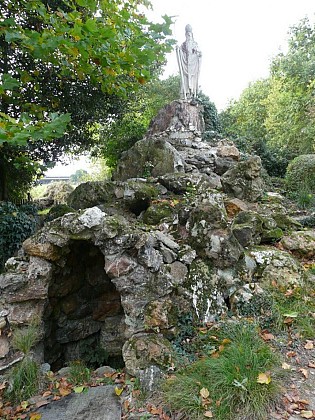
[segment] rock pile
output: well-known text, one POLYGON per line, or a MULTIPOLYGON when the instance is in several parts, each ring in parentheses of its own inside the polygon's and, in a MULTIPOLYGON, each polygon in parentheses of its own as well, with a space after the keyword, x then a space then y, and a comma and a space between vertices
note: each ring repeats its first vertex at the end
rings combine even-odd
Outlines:
POLYGON ((260 159, 256 156, 241 161, 239 151, 230 140, 203 141, 201 135, 204 125, 199 106, 183 101, 175 101, 160 112, 151 125, 146 138, 135 144, 122 158, 112 181, 81 184, 68 198, 68 204, 76 210, 50 222, 23 244, 23 253, 6 261, 6 271, 0 277, 0 322, 2 333, 0 339, 0 369, 4 371, 24 356, 11 347, 10 328, 24 328, 36 318, 41 330, 41 338, 35 353, 38 359, 59 367, 67 361, 81 356, 82 352, 106 350, 109 360, 122 357, 128 373, 147 377, 157 367, 163 371, 177 363, 171 341, 178 333, 180 319, 186 314, 192 314, 196 321, 208 322, 231 310, 238 314, 242 302, 248 302, 256 294, 263 293, 263 286, 271 282, 302 284, 305 274, 300 264, 289 251, 308 254, 313 250, 314 235, 296 231, 302 227, 287 215, 279 197, 264 193, 260 159), (283 250, 270 246, 280 239, 283 250))

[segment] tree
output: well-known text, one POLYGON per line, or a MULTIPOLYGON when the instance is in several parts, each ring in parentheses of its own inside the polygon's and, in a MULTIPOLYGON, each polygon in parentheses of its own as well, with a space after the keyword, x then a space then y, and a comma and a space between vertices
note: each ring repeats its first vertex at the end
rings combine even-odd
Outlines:
POLYGON ((291 28, 290 35, 288 52, 285 54, 279 54, 274 60, 271 68, 272 86, 266 102, 268 109, 268 115, 265 121, 265 124, 268 131, 271 144, 281 148, 289 148, 294 154, 309 153, 313 153, 315 149, 315 97, 314 93, 315 83, 315 26, 310 23, 308 19, 303 19, 299 24, 291 28))
POLYGON ((124 105, 124 111, 120 113, 120 117, 103 125, 100 132, 100 141, 98 146, 94 149, 94 154, 104 157, 109 167, 115 167, 122 153, 127 150, 137 141, 142 139, 149 126, 150 122, 156 115, 161 108, 174 100, 179 99, 180 83, 179 76, 171 76, 164 80, 154 80, 145 85, 135 93, 130 95, 127 102, 124 105))
POLYGON ((8 147, 6 165, 2 165, 0 175, 0 201, 8 195, 8 176, 6 170, 8 164, 15 164, 15 155, 22 153, 30 161, 35 161, 40 158, 47 160, 58 157, 62 151, 78 150, 89 145, 93 138, 92 128, 96 118, 105 120, 117 116, 122 100, 130 92, 150 79, 153 71, 163 64, 166 51, 170 51, 171 43, 168 39, 171 20, 165 16, 163 24, 154 24, 148 21, 144 15, 138 12, 139 6, 148 6, 147 0, 3 0, 0 6, 1 19, 0 32, 0 75, 1 79, 0 92, 1 97, 0 110, 0 148, 8 147))
POLYGON ((228 135, 232 135, 246 152, 256 152, 261 156, 264 164, 270 174, 283 176, 289 160, 300 154, 314 152, 315 142, 315 97, 314 93, 315 81, 315 25, 311 25, 309 20, 305 19, 291 29, 287 54, 278 54, 272 62, 270 75, 267 79, 250 84, 242 93, 239 100, 232 102, 228 108, 220 115, 224 131, 228 135))

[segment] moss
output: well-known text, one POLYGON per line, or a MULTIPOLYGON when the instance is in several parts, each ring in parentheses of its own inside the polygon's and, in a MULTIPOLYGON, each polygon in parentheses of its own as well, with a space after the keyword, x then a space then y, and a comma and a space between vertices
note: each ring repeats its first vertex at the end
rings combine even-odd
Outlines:
POLYGON ((283 237, 284 233, 282 229, 278 227, 277 228, 269 230, 264 230, 263 232, 262 239, 262 243, 270 243, 275 242, 279 240, 283 237))
POLYGON ((152 204, 145 212, 143 216, 143 222, 146 224, 156 225, 160 223, 162 219, 168 218, 172 216, 173 215, 174 209, 168 202, 159 202, 152 204))

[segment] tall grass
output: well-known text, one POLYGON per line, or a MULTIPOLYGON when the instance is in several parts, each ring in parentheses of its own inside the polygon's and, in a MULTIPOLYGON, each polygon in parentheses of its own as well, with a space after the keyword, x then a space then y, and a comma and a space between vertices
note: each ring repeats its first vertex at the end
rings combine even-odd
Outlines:
POLYGON ((194 363, 166 382, 164 396, 172 408, 182 413, 190 420, 202 418, 207 411, 211 411, 216 419, 221 420, 243 419, 254 420, 266 419, 270 409, 277 399, 280 389, 280 380, 277 372, 280 365, 279 357, 260 338, 254 325, 243 323, 232 325, 221 330, 220 334, 226 338, 226 342, 232 341, 212 357, 206 357, 194 363), (270 379, 270 383, 257 383, 259 374, 266 374, 266 378, 270 379), (202 389, 206 389, 210 395, 206 398, 203 397, 202 389))

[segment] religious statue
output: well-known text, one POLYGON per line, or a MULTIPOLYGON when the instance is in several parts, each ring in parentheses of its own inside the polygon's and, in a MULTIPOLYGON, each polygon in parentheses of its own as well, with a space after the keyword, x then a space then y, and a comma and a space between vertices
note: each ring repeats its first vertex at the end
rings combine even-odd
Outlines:
POLYGON ((178 45, 176 48, 176 52, 179 68, 181 80, 181 99, 192 99, 196 97, 198 92, 198 82, 200 70, 201 58, 202 55, 197 43, 194 40, 191 25, 186 25, 185 30, 186 41, 179 47, 178 45))

